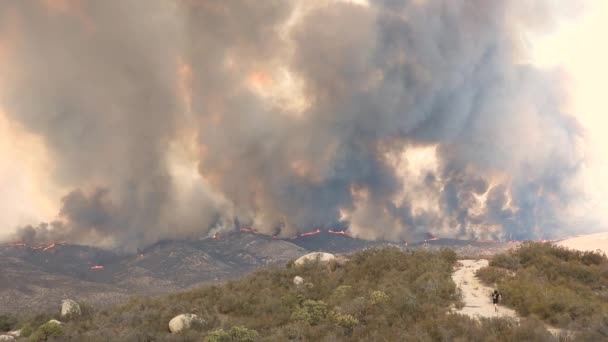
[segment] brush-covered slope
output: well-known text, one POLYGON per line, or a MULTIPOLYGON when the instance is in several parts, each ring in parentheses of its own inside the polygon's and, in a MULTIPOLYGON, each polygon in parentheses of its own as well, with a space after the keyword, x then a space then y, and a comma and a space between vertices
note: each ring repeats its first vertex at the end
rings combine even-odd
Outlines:
MULTIPOLYGON (((312 262, 299 267, 293 264, 257 271, 245 277, 222 284, 206 286, 166 296, 153 298, 137 297, 124 304, 107 309, 87 308, 84 315, 67 322, 63 327, 62 340, 69 341, 286 341, 512 341, 519 340, 550 341, 553 337, 537 322, 524 320, 520 322, 498 319, 476 321, 464 316, 451 313, 451 308, 459 304, 459 295, 451 277, 457 254, 449 250, 404 252, 396 248, 367 249, 350 256, 349 262, 324 264, 312 262), (203 319, 203 323, 183 334, 173 335, 168 332, 168 323, 175 315, 191 312, 203 319), (304 279, 299 286, 293 280, 297 275, 304 279)), ((17 325, 35 331, 40 323, 53 315, 23 319, 17 325)))

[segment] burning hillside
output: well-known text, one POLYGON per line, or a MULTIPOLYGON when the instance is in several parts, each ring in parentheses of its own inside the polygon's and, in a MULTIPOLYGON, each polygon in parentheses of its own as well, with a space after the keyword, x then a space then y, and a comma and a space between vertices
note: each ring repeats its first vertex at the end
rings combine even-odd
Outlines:
POLYGON ((66 245, 66 242, 51 242, 47 244, 28 245, 28 244, 21 242, 16 242, 12 243, 7 243, 3 244, 3 246, 8 247, 25 248, 30 249, 36 251, 42 251, 42 252, 50 250, 58 246, 62 246, 66 245))

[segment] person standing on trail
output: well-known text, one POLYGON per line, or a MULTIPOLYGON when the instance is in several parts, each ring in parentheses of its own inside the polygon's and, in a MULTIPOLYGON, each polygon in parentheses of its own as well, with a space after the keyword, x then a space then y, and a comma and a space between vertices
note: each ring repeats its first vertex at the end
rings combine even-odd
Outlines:
POLYGON ((500 299, 501 299, 501 294, 497 291, 499 290, 495 289, 492 294, 492 301, 494 305, 495 309, 495 312, 497 312, 497 305, 500 299))

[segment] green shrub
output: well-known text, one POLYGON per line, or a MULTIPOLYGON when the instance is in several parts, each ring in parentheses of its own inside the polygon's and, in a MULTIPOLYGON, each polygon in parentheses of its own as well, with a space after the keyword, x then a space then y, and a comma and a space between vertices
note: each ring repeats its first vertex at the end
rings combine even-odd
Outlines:
POLYGON ((346 329, 350 331, 359 324, 359 322, 356 318, 349 314, 333 313, 331 317, 331 319, 336 325, 346 329))
POLYGON ((62 325, 57 323, 51 322, 47 322, 39 327, 34 333, 32 333, 29 339, 35 342, 41 341, 45 341, 53 337, 59 337, 64 335, 64 329, 62 325))
POLYGON ((255 342, 259 335, 257 331, 240 326, 234 326, 230 329, 229 334, 233 342, 255 342))
POLYGON ((21 327, 21 337, 28 337, 32 334, 34 330, 31 324, 30 323, 26 323, 25 325, 21 327))
POLYGON ((227 331, 220 329, 215 330, 208 334, 204 341, 208 342, 255 342, 258 338, 259 335, 257 331, 240 326, 234 326, 227 331))
POLYGON ((378 305, 383 304, 389 301, 389 296, 385 293, 381 291, 372 291, 370 294, 370 303, 373 305, 378 305))
POLYGON ((316 325, 318 324, 327 317, 328 309, 327 304, 322 301, 307 300, 302 303, 301 307, 297 308, 292 315, 292 320, 297 321, 302 321, 307 323, 310 325, 316 325))
POLYGON ((0 314, 0 332, 5 332, 14 329, 17 323, 17 319, 15 316, 6 314, 2 314, 1 316, 0 314))

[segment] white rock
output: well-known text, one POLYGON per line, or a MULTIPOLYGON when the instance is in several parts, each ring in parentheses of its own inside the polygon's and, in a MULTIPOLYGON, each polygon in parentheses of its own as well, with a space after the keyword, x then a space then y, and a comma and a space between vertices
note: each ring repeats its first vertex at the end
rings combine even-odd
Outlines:
POLYGON ((295 261, 295 265, 299 266, 305 264, 306 262, 313 261, 313 262, 318 260, 319 262, 323 263, 327 263, 331 261, 336 259, 335 255, 329 253, 319 252, 314 252, 305 255, 299 258, 295 261))
POLYGON ((75 315, 77 316, 81 314, 81 310, 79 305, 75 301, 68 299, 64 299, 62 302, 61 312, 61 316, 71 315, 75 315))
POLYGON ((15 341, 15 337, 10 335, 0 335, 0 341, 15 341))
POLYGON ((303 284, 304 283, 304 279, 303 278, 299 276, 295 276, 293 280, 293 283, 297 286, 299 286, 303 284))
POLYGON ((169 329, 171 333, 177 333, 183 330, 191 327, 193 323, 202 323, 203 321, 197 315, 191 314, 182 314, 177 316, 170 320, 169 325, 169 329))
POLYGON ((10 331, 6 334, 16 337, 20 337, 21 335, 21 330, 15 330, 14 331, 10 331))
POLYGON ((57 320, 53 319, 50 320, 46 323, 59 324, 57 325, 62 325, 63 323, 57 320))

